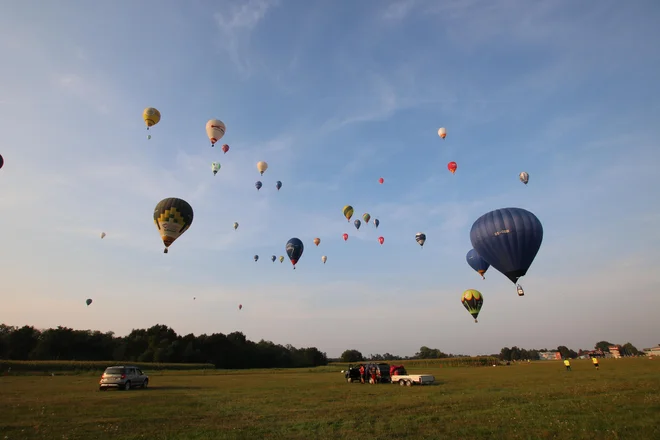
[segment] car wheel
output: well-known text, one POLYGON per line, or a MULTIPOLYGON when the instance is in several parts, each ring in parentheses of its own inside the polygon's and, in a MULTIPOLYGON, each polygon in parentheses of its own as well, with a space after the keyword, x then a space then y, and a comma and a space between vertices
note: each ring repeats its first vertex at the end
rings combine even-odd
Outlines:
POLYGON ((131 389, 131 385, 130 381, 127 381, 124 386, 124 391, 129 391, 131 389))
POLYGON ((398 381, 398 384, 401 386, 405 386, 405 381, 398 381))
POLYGON ((146 389, 148 386, 148 379, 144 381, 142 387, 144 389, 146 389))

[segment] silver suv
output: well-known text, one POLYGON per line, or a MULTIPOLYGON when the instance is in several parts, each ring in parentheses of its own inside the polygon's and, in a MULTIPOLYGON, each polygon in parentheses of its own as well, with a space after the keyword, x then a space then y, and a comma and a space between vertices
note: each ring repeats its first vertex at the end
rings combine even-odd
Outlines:
POLYGON ((129 390, 136 387, 147 388, 149 381, 149 377, 141 371, 138 367, 132 366, 114 366, 106 368, 99 382, 99 390, 104 391, 111 387, 128 391, 129 390))

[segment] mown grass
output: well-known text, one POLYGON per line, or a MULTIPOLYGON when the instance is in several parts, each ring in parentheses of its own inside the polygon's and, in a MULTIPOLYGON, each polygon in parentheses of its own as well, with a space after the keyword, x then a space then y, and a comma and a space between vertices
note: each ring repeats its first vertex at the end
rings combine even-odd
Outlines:
POLYGON ((367 436, 372 439, 653 439, 660 438, 660 362, 643 359, 602 360, 600 371, 596 371, 589 360, 572 362, 573 372, 566 372, 561 362, 553 361, 526 363, 509 366, 472 368, 407 367, 411 373, 430 373, 436 376, 439 385, 409 388, 383 384, 377 385, 348 384, 344 381, 340 365, 326 367, 310 372, 305 369, 278 371, 253 370, 208 374, 150 372, 150 390, 98 392, 96 378, 81 376, 0 376, 0 439, 188 439, 192 440, 239 439, 352 439, 367 436))

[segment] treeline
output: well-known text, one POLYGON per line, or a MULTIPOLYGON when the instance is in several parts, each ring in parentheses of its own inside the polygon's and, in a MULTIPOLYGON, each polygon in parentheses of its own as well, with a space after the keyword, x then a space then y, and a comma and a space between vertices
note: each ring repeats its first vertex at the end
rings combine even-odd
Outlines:
POLYGON ((304 348, 296 348, 290 345, 283 346, 264 340, 258 342, 248 341, 243 333, 235 332, 225 335, 220 333, 180 336, 172 329, 165 325, 155 325, 147 329, 135 329, 126 337, 115 337, 113 332, 103 333, 99 331, 79 330, 59 326, 53 329, 39 330, 31 326, 16 327, 0 324, 0 359, 13 360, 57 360, 176 363, 198 364, 202 363, 213 364, 216 368, 231 369, 258 368, 283 368, 312 367, 329 364, 326 354, 314 347, 304 348))
POLYGON ((629 342, 622 345, 611 343, 607 341, 601 341, 594 345, 594 350, 587 350, 579 349, 577 352, 565 346, 558 346, 555 350, 541 349, 532 349, 528 350, 514 346, 510 348, 506 347, 502 348, 499 355, 499 359, 503 361, 534 360, 539 360, 541 357, 540 353, 549 352, 559 352, 563 359, 574 359, 584 355, 592 354, 601 355, 605 353, 609 353, 609 347, 614 346, 618 346, 621 356, 636 356, 644 354, 629 342))
MULTIPOLYGON (((466 355, 458 354, 445 353, 438 349, 430 348, 426 346, 422 346, 418 352, 413 356, 400 356, 389 353, 379 354, 370 354, 369 356, 365 356, 359 351, 354 349, 350 349, 343 352, 339 360, 339 361, 351 363, 367 361, 382 361, 405 360, 415 360, 456 358, 467 357, 471 357, 466 355)), ((498 356, 496 355, 485 355, 485 357, 492 356, 498 356)))

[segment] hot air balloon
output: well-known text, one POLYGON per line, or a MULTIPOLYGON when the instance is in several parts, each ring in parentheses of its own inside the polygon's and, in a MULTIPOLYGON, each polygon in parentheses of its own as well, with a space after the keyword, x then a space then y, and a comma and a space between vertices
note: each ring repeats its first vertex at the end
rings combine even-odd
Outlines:
POLYGON ((256 166, 257 166, 257 168, 260 173, 260 175, 263 175, 264 173, 268 168, 268 164, 264 161, 259 161, 256 166))
POLYGON ((0 157, 0 169, 2 168, 4 164, 4 160, 1 154, 0 157))
POLYGON ((101 232, 100 236, 102 240, 106 235, 106 234, 105 232, 101 232))
POLYGON ((418 232, 415 237, 416 240, 418 244, 419 244, 422 248, 426 240, 426 236, 424 233, 420 232, 418 232))
POLYGON ((194 297, 193 300, 196 300, 196 297, 194 297))
POLYGON ((319 245, 321 241, 320 238, 317 237, 316 239, 315 237, 313 241, 316 246, 318 246, 319 245))
POLYGON ((448 169, 453 175, 457 169, 457 163, 452 161, 453 162, 449 162, 447 166, 448 169))
POLYGON ((484 275, 490 266, 490 264, 483 259, 476 250, 472 249, 466 254, 466 260, 470 267, 476 271, 481 275, 483 279, 485 279, 484 275))
POLYGON ((88 306, 93 302, 92 299, 87 299, 86 301, 86 305, 88 306))
POLYGON ((443 139, 447 138, 446 137, 446 128, 442 127, 438 129, 438 135, 443 139))
POLYGON ((384 238, 385 237, 381 236, 377 238, 379 239, 378 240, 381 245, 384 243, 384 238))
POLYGON ((380 177, 382 178, 378 178, 380 179, 378 180, 380 184, 383 184, 384 182, 384 178, 380 177))
MULTIPOLYGON (((144 109, 143 114, 143 119, 147 127, 147 131, 152 126, 156 125, 160 121, 161 117, 160 113, 157 109, 149 107, 144 109)), ((151 135, 148 135, 148 139, 151 139, 151 135)))
POLYGON ((475 323, 478 323, 477 318, 483 304, 483 295, 478 291, 473 289, 469 289, 464 292, 461 298, 461 302, 474 319, 475 323))
POLYGON ((226 127, 224 123, 217 119, 210 119, 206 124, 206 132, 208 137, 211 142, 211 146, 214 147, 214 144, 218 141, 224 136, 226 131, 226 127))
POLYGON ((290 239, 287 243, 285 248, 286 252, 289 257, 294 269, 296 264, 302 255, 304 250, 304 246, 301 240, 295 237, 290 239))
POLYGON ((220 169, 221 168, 221 164, 217 162, 212 162, 211 167, 212 170, 213 172, 214 177, 220 169))
POLYGON ((343 208, 343 214, 349 223, 354 211, 353 206, 347 205, 343 208))
POLYGON ((280 256, 279 259, 280 263, 283 263, 284 259, 284 256, 280 256))
POLYGON ((327 260, 327 256, 322 256, 321 259, 324 264, 325 264, 327 260))
POLYGON ((371 218, 370 214, 366 213, 362 215, 362 217, 365 223, 368 224, 371 218))
POLYGON ((271 258, 272 262, 274 263, 277 257, 274 255, 272 255, 271 258))
POLYGON ((239 227, 239 223, 238 222, 234 222, 233 225, 234 230, 235 230, 239 227))
POLYGON ((255 262, 257 262, 259 258, 259 257, 258 255, 254 255, 254 257, 253 257, 255 262))
POLYGON ((239 308, 240 311, 243 307, 242 304, 239 304, 238 308, 239 308))
POLYGON ((380 223, 378 219, 374 219, 373 224, 374 224, 377 229, 379 225, 379 223, 380 223))
POLYGON ((345 242, 346 241, 347 241, 349 236, 348 235, 347 233, 344 233, 342 236, 345 242))
MULTIPOLYGON (((526 274, 540 248, 543 237, 543 228, 541 222, 533 213, 521 208, 503 208, 486 213, 477 219, 471 227, 470 238, 473 247, 485 261, 516 284, 519 278, 526 274)), ((518 292, 521 297, 524 293, 518 292)))
POLYGON ((154 220, 165 246, 164 253, 168 253, 169 246, 190 227, 193 221, 194 214, 191 205, 184 200, 177 198, 167 198, 160 201, 155 208, 153 216, 154 220))
POLYGON ((221 148, 224 154, 226 154, 229 150, 230 148, 228 144, 224 144, 221 148))
POLYGON ((359 230, 361 226, 361 221, 358 219, 357 218, 354 222, 355 227, 359 230))
POLYGON ((529 175, 528 173, 523 171, 523 172, 520 173, 519 176, 520 181, 526 185, 528 184, 529 179, 529 175))
POLYGON ((278 191, 280 190, 282 186, 282 182, 281 181, 277 181, 276 183, 276 187, 278 191))
POLYGON ((255 184, 256 189, 259 190, 262 186, 262 182, 260 181, 256 181, 255 184))

